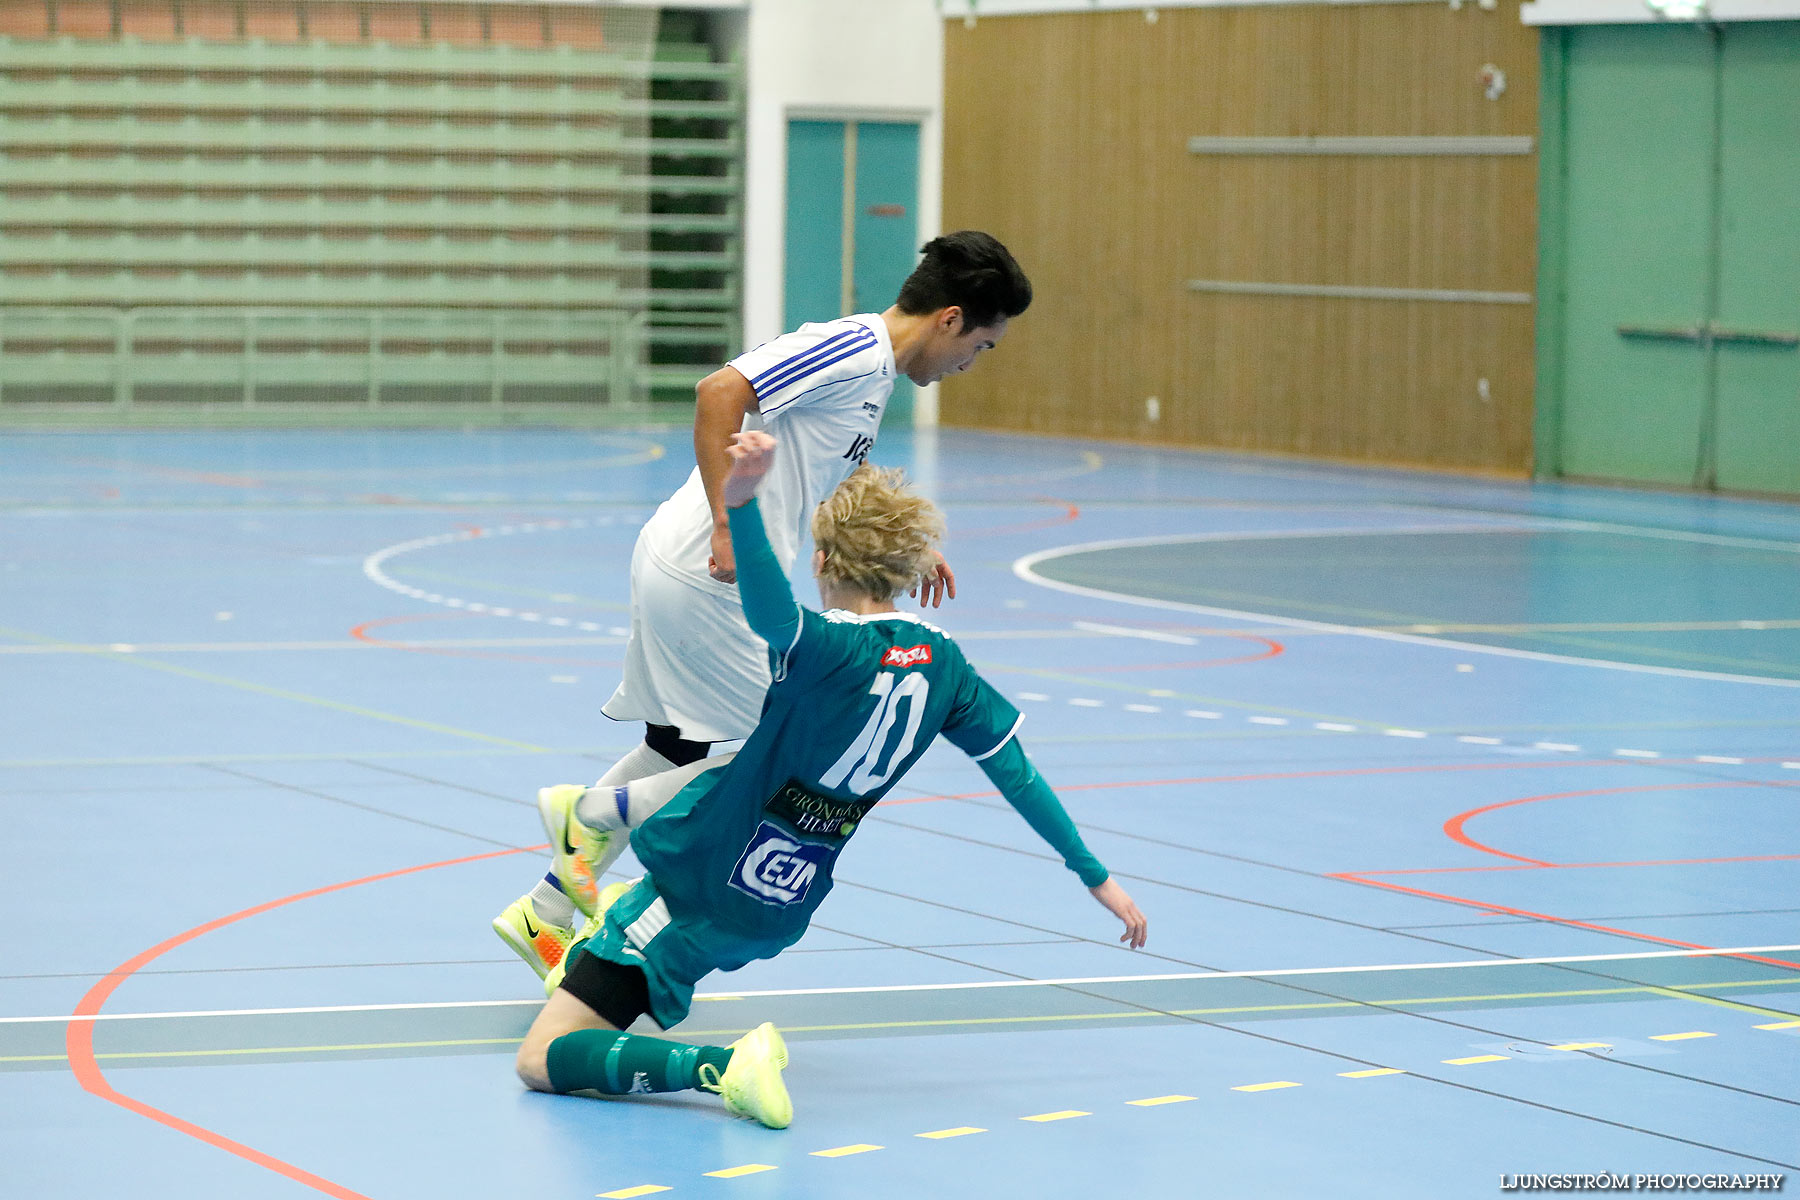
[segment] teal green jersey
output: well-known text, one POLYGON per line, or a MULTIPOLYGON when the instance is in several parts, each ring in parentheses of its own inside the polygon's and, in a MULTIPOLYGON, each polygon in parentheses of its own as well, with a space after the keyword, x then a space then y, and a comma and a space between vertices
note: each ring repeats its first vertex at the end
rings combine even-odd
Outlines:
MULTIPOLYGON (((802 936, 812 913, 830 890, 836 860, 864 818, 940 734, 979 761, 1005 747, 1021 721, 1017 710, 972 668, 950 636, 920 618, 897 612, 860 616, 841 611, 820 613, 793 606, 798 616, 790 645, 770 648, 773 681, 758 726, 733 761, 705 786, 691 786, 633 833, 632 844, 676 921, 686 912, 700 914, 756 944, 758 957, 774 953, 802 936)), ((757 577, 734 514, 742 587, 757 577)))

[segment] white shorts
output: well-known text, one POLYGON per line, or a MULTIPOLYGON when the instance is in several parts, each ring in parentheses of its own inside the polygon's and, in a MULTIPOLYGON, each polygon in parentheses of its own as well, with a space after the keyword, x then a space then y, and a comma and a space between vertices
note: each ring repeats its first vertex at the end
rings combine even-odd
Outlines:
POLYGON ((610 719, 674 726, 687 740, 713 742, 746 739, 756 725, 770 680, 766 643, 750 630, 734 593, 713 592, 685 582, 657 564, 639 539, 631 561, 630 636, 626 651, 622 683, 601 710, 610 719))

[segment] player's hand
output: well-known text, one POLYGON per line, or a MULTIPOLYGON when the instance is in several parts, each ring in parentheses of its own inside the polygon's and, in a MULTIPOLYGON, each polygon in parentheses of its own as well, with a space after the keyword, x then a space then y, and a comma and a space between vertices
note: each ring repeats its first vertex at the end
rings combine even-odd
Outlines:
POLYGON ((760 483, 773 465, 777 441, 770 435, 757 429, 733 433, 727 453, 731 460, 730 471, 724 482, 722 499, 726 508, 740 507, 754 497, 760 483))
POLYGON ((1129 943, 1132 949, 1140 948, 1147 942, 1147 920, 1131 898, 1115 880, 1110 878, 1105 882, 1089 890, 1091 895, 1125 924, 1127 930, 1118 940, 1129 943))
POLYGON ((714 526, 711 537, 711 552, 708 562, 708 573, 711 578, 722 583, 735 583, 735 558, 728 524, 719 523, 714 526))
POLYGON ((934 551, 938 560, 936 567, 919 582, 908 594, 917 598, 922 607, 938 607, 946 597, 954 600, 956 593, 954 574, 941 554, 934 551))

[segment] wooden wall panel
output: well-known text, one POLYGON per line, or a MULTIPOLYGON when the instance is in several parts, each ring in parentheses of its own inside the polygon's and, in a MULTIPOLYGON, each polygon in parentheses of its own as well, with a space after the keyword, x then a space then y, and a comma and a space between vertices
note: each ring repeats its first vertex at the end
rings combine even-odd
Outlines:
POLYGON ((143 41, 172 41, 178 38, 178 23, 173 0, 123 0, 119 5, 120 31, 123 35, 133 37, 143 41))
POLYGON ((1186 289, 1188 279, 1520 292, 1534 289, 1536 157, 1197 156, 1186 149, 1190 136, 1536 135, 1537 33, 1520 25, 1516 0, 1503 0, 1497 11, 1420 4, 1163 9, 1153 24, 1139 11, 993 18, 946 23, 945 228, 987 228, 1012 246, 1037 288, 1033 307, 977 372, 945 384, 945 423, 1517 473, 1529 468, 1534 314, 1530 305, 1201 294, 1186 289), (1508 89, 1498 101, 1485 99, 1479 71, 1491 61, 1506 71, 1508 89), (1146 418, 1148 396, 1159 398, 1161 420, 1146 418))
POLYGON ((301 40, 301 5, 291 0, 249 0, 242 8, 244 37, 278 43, 294 43, 301 40))
POLYGON ((49 36, 51 23, 48 0, 0 0, 0 35, 22 38, 43 38, 49 36))

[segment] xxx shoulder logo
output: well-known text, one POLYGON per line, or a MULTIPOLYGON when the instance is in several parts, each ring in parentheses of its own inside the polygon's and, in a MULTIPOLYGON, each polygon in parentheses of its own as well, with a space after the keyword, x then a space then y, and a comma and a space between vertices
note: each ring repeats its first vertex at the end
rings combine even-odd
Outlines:
POLYGON ((881 664, 885 666, 906 668, 917 665, 929 665, 932 661, 932 650, 930 644, 921 644, 910 647, 892 646, 882 656, 881 664))
POLYGON ((833 852, 831 847, 794 841, 775 825, 766 821, 760 824, 756 834, 734 867, 729 882, 732 887, 763 902, 785 907, 803 900, 820 867, 829 860, 833 852))

